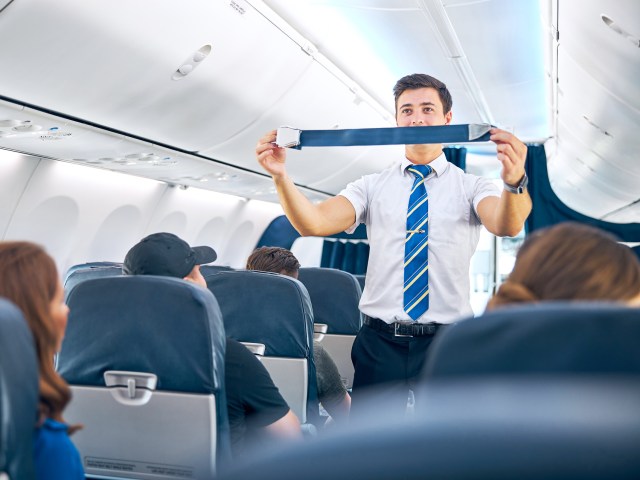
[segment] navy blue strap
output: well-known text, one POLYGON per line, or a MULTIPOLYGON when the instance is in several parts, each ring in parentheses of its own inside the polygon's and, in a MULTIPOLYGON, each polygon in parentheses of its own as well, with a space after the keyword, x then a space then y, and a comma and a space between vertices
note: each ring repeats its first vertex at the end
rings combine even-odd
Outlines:
POLYGON ((464 124, 458 125, 407 127, 325 130, 300 130, 290 127, 282 127, 278 129, 276 144, 281 147, 300 149, 304 147, 383 145, 431 144, 450 143, 477 142, 488 141, 490 136, 489 131, 493 126, 489 124, 464 124))

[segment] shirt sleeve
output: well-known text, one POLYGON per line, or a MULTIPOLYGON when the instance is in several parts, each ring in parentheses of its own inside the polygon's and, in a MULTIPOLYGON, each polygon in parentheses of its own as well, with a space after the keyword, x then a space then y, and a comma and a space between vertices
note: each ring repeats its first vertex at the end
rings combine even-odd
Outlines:
POLYGON ((345 197, 353 206, 356 214, 355 217, 356 219, 354 224, 344 231, 349 234, 355 231, 359 224, 366 223, 368 201, 367 186, 367 181, 366 177, 363 177, 347 185, 338 195, 345 197))
POLYGON ((470 197, 472 201, 474 213, 478 219, 477 207, 481 200, 490 196, 501 197, 501 189, 490 180, 482 177, 471 176, 472 180, 470 187, 470 197))
POLYGON ((44 425, 35 431, 34 442, 34 456, 37 478, 49 480, 84 480, 85 477, 80 456, 78 451, 67 434, 67 426, 63 424, 47 419, 44 425))
POLYGON ((288 405, 273 382, 268 372, 262 363, 248 349, 238 342, 232 342, 227 340, 228 355, 236 357, 232 362, 227 361, 226 364, 242 366, 241 377, 232 376, 240 383, 241 401, 246 414, 246 422, 253 428, 263 428, 275 422, 286 415, 290 409, 288 405))

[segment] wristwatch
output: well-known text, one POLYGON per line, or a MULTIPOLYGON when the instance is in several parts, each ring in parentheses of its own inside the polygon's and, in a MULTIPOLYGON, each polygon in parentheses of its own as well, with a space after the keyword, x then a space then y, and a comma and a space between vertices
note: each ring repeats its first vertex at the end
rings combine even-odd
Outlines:
POLYGON ((528 184, 528 177, 525 173, 519 183, 515 186, 510 185, 506 183, 504 183, 504 189, 509 192, 515 194, 523 194, 528 184))

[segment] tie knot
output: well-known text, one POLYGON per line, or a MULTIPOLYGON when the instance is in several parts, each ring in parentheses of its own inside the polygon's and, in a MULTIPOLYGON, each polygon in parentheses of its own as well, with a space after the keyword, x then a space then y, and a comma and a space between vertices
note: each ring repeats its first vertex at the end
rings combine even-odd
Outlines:
POLYGON ((424 178, 429 175, 432 171, 432 167, 428 165, 412 165, 407 168, 408 172, 409 171, 414 175, 417 177, 424 178))

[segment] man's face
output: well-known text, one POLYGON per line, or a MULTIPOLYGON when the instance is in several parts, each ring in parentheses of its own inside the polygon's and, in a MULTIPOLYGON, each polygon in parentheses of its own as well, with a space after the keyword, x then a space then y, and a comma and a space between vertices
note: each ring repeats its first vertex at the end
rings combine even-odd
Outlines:
POLYGON ((428 126, 445 125, 450 123, 452 115, 451 111, 445 114, 443 110, 443 106, 437 91, 433 88, 407 89, 398 97, 396 119, 397 125, 402 127, 407 126, 428 126))

